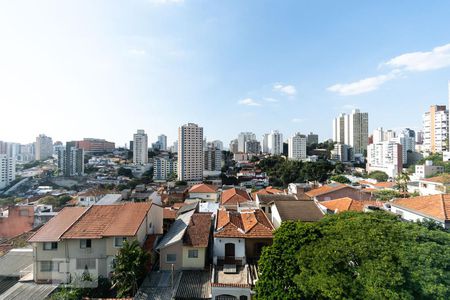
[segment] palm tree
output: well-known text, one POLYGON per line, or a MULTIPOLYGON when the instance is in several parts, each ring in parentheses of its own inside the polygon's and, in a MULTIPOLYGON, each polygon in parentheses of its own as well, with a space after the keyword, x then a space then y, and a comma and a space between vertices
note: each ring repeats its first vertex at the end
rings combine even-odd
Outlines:
POLYGON ((146 274, 146 266, 151 256, 145 250, 141 248, 137 240, 133 240, 131 241, 125 241, 122 248, 121 248, 116 256, 115 261, 114 269, 112 277, 113 288, 116 288, 118 298, 133 296, 137 291, 138 285, 145 276, 146 274))
POLYGON ((401 172, 395 179, 396 186, 399 191, 403 194, 403 198, 405 196, 408 191, 408 183, 410 180, 409 174, 406 172, 401 172))

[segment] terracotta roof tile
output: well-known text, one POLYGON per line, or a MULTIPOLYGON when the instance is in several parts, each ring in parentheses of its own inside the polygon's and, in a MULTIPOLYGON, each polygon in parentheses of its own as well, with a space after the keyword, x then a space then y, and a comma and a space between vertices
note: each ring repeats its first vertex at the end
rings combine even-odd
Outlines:
POLYGON ((265 188, 252 193, 252 198, 255 199, 256 199, 256 195, 265 194, 280 194, 284 193, 284 191, 271 187, 273 186, 269 186, 265 188))
POLYGON ((218 188, 216 186, 208 184, 203 184, 203 183, 201 184, 197 184, 193 186, 189 189, 189 193, 213 193, 217 192, 218 188))
POLYGON ((395 182, 379 182, 375 184, 373 184, 374 187, 381 188, 393 188, 395 186, 395 182))
POLYGON ((54 217, 51 219, 32 236, 29 240, 29 242, 54 242, 58 241, 61 237, 89 208, 83 207, 65 207, 54 217))
POLYGON ((306 195, 310 197, 314 197, 318 196, 339 190, 345 188, 349 187, 348 186, 344 184, 335 183, 333 184, 325 185, 315 189, 309 191, 305 193, 306 195))
POLYGON ((206 247, 208 246, 211 229, 211 213, 194 213, 191 218, 185 233, 183 239, 184 244, 193 247, 206 247))
POLYGON ((365 206, 369 205, 372 206, 376 206, 380 207, 382 205, 381 202, 376 201, 360 200, 355 200, 351 198, 347 197, 343 197, 345 198, 341 198, 332 200, 322 201, 320 204, 324 206, 328 209, 332 211, 342 212, 345 211, 363 211, 365 206))
POLYGON ((237 205, 237 204, 246 202, 252 200, 248 193, 246 191, 241 189, 232 188, 222 192, 221 200, 221 204, 224 205, 237 205))
POLYGON ((216 227, 214 237, 226 237, 249 238, 269 238, 273 237, 273 233, 274 227, 262 210, 258 209, 245 210, 240 212, 221 209, 218 211, 216 227))
POLYGON ((445 194, 443 195, 420 196, 409 198, 399 198, 392 200, 391 205, 397 207, 406 209, 410 211, 442 221, 450 221, 450 194, 445 194))
POLYGON ((450 176, 448 175, 439 175, 441 176, 437 176, 429 178, 422 179, 421 181, 424 181, 436 183, 449 184, 450 182, 450 176))

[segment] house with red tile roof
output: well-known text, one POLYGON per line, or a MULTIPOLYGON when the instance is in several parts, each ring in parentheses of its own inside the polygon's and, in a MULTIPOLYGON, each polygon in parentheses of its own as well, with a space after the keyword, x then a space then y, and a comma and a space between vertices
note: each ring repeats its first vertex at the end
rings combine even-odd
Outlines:
POLYGON ((51 281, 64 282, 71 282, 82 274, 87 271, 93 276, 109 277, 113 269, 115 256, 126 240, 136 240, 143 246, 148 236, 155 234, 162 234, 163 207, 147 202, 141 203, 124 203, 112 205, 94 205, 87 207, 65 207, 53 218, 43 226, 28 240, 32 245, 34 253, 33 268, 35 282, 47 282, 51 281))
POLYGON ((206 266, 206 262, 208 257, 212 227, 212 213, 198 213, 193 210, 191 210, 178 215, 174 223, 158 244, 156 249, 159 254, 160 270, 171 270, 173 265, 174 270, 203 270, 206 266))
POLYGON ((422 196, 407 198, 399 198, 395 199, 390 202, 390 211, 399 215, 402 219, 410 221, 425 221, 423 220, 433 221, 439 224, 446 229, 450 229, 450 194, 439 194, 435 195, 422 196))
POLYGON ((218 187, 213 185, 201 183, 202 184, 196 184, 191 187, 188 192, 189 196, 189 199, 198 199, 202 201, 212 202, 216 202, 219 198, 218 187))
POLYGON ((337 199, 347 197, 357 200, 371 200, 371 194, 366 192, 363 190, 352 187, 345 184, 335 183, 331 183, 333 184, 324 185, 315 189, 310 190, 305 193, 306 195, 314 200, 319 201, 323 201, 337 199))
POLYGON ((251 201, 252 201, 252 199, 248 193, 243 189, 236 188, 232 188, 230 189, 224 190, 221 195, 220 205, 229 207, 233 206, 237 206, 244 203, 251 201))
POLYGON ((419 194, 423 196, 431 195, 444 194, 445 194, 450 192, 450 175, 446 174, 429 178, 420 179, 419 182, 419 194))
POLYGON ((347 197, 337 199, 324 201, 317 203, 320 208, 324 211, 328 213, 333 213, 333 214, 342 212, 347 211, 356 211, 361 212, 369 210, 373 207, 380 208, 382 207, 382 203, 380 201, 364 200, 355 200, 347 197))
POLYGON ((265 188, 264 188, 252 193, 252 199, 255 200, 256 200, 256 195, 276 194, 282 194, 286 193, 282 190, 271 187, 273 186, 269 186, 265 188))

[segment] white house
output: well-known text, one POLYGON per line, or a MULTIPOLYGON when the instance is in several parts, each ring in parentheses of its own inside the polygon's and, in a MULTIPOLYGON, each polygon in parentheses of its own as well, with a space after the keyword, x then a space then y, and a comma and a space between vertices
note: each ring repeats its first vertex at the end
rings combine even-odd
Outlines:
POLYGON ((190 200, 191 199, 199 199, 202 201, 213 202, 217 202, 219 197, 218 188, 218 187, 209 184, 205 184, 201 183, 203 184, 198 184, 194 185, 190 188, 188 192, 190 200))
POLYGON ((429 195, 445 194, 450 191, 449 189, 450 187, 450 177, 447 175, 440 175, 442 176, 438 176, 430 178, 426 178, 419 180, 419 191, 420 195, 424 196, 429 195))

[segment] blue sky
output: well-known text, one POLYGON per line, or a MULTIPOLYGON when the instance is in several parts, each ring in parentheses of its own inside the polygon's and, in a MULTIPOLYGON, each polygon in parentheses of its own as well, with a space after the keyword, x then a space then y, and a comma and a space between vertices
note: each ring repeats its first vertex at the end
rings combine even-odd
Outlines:
POLYGON ((450 1, 351 1, 254 1, 146 0, 0 1, 0 105, 1 114, 0 140, 30 142, 41 132, 63 141, 88 137, 106 138, 122 145, 131 139, 134 131, 139 128, 146 129, 152 142, 161 133, 167 134, 170 143, 176 138, 178 125, 193 121, 203 127, 208 140, 221 139, 226 144, 241 131, 254 131, 258 136, 277 128, 287 137, 296 132, 317 132, 321 140, 332 137, 331 118, 354 107, 369 112, 370 129, 381 126, 388 128, 412 127, 420 129, 422 113, 432 104, 448 104, 448 81, 450 77, 450 1))

